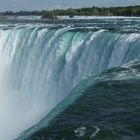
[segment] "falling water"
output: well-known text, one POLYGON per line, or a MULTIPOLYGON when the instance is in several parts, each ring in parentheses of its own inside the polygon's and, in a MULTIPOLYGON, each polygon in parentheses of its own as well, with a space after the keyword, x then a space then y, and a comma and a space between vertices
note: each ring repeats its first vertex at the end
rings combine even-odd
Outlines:
POLYGON ((104 70, 113 67, 120 66, 128 62, 139 58, 140 50, 140 34, 136 33, 127 33, 113 32, 101 29, 95 30, 84 30, 69 26, 56 28, 57 27, 35 26, 22 26, 16 25, 13 27, 6 25, 6 27, 1 27, 0 30, 0 112, 0 140, 12 140, 24 130, 35 124, 40 120, 71 92, 71 90, 83 79, 91 75, 95 75, 99 74, 104 70))

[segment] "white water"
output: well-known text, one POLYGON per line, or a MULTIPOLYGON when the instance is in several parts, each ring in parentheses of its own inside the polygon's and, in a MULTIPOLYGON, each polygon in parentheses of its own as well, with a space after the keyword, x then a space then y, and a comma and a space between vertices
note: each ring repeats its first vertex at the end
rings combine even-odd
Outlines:
POLYGON ((59 103, 63 99, 69 94, 72 88, 76 85, 84 78, 92 74, 99 74, 105 69, 116 66, 119 66, 137 58, 139 58, 140 50, 139 34, 128 34, 112 33, 107 31, 101 30, 95 32, 89 31, 74 31, 69 27, 54 29, 34 27, 26 26, 26 27, 10 28, 6 30, 1 29, 0 32, 0 113, 0 140, 10 140, 16 137, 24 130, 35 124, 41 119, 59 103))

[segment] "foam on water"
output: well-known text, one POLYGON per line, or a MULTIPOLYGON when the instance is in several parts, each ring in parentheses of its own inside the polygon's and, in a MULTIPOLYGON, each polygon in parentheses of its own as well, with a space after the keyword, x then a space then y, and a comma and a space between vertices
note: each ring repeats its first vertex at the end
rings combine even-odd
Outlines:
POLYGON ((16 25, 11 28, 8 24, 6 29, 1 26, 0 33, 0 112, 0 139, 5 140, 12 140, 24 130, 34 125, 40 120, 71 92, 71 91, 82 79, 91 75, 98 75, 104 70, 113 67, 120 66, 132 60, 138 59, 140 53, 139 44, 140 44, 139 40, 140 36, 138 33, 124 34, 117 32, 111 32, 106 30, 100 29, 96 31, 88 30, 81 30, 69 26, 56 28, 46 27, 40 25, 31 27, 30 25, 22 26, 16 25))

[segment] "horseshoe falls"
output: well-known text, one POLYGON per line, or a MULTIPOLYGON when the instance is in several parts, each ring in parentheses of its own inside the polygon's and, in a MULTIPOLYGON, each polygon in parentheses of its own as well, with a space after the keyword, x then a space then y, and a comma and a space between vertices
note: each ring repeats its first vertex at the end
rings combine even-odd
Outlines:
POLYGON ((112 18, 97 18, 90 20, 86 20, 79 22, 73 20, 68 23, 51 24, 37 23, 11 23, 0 23, 0 113, 0 140, 12 140, 16 139, 21 140, 42 140, 60 140, 64 139, 69 140, 76 140, 77 138, 92 139, 93 135, 97 127, 97 139, 111 140, 118 139, 139 139, 140 122, 138 118, 140 117, 139 109, 140 101, 139 89, 140 67, 140 27, 140 18, 112 18))

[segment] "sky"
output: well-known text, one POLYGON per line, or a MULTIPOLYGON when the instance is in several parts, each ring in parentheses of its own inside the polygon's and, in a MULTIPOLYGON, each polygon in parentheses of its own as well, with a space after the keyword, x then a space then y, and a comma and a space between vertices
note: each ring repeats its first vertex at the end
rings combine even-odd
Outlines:
POLYGON ((61 9, 71 7, 75 8, 78 7, 86 7, 97 6, 102 7, 119 6, 123 6, 132 5, 133 1, 135 1, 135 4, 140 5, 140 0, 0 0, 0 11, 10 10, 14 11, 25 10, 44 10, 57 9, 61 9))

